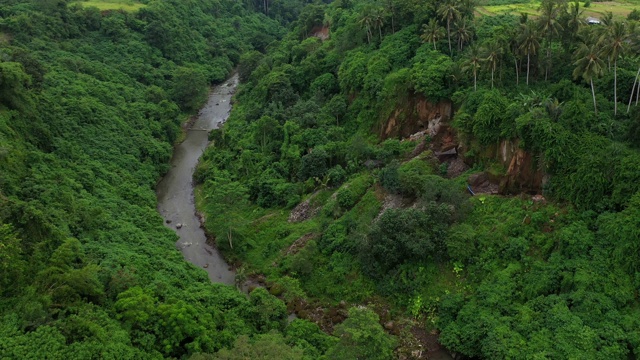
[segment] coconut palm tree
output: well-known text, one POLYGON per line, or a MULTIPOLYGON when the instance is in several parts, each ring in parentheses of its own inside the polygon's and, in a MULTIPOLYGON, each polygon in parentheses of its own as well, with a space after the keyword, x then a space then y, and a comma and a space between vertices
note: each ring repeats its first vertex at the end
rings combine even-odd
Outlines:
POLYGON ((373 23, 374 28, 378 28, 380 40, 382 40, 382 27, 384 26, 384 22, 385 12, 383 8, 376 8, 371 11, 372 25, 373 23))
MULTIPOLYGON (((628 28, 629 45, 630 47, 631 53, 636 53, 640 52, 640 28, 636 22, 630 22, 628 28)), ((631 92, 629 100, 627 109, 627 113, 629 112, 632 100, 637 86, 640 88, 640 83, 637 82, 640 76, 640 67, 637 72, 631 92)))
POLYGON ((521 24, 521 32, 520 39, 519 48, 523 53, 527 55, 527 76, 526 81, 527 85, 529 84, 530 62, 531 55, 536 55, 537 52, 540 46, 539 38, 539 34, 536 27, 534 22, 528 21, 525 23, 521 24))
POLYGON ((604 66, 604 62, 601 58, 601 53, 598 44, 594 42, 587 44, 582 42, 574 54, 576 60, 574 63, 575 67, 573 74, 574 79, 581 77, 591 85, 592 95, 594 106, 594 112, 597 117, 597 107, 593 82, 593 78, 601 76, 603 74, 604 66))
POLYGON ((423 33, 421 36, 422 42, 428 42, 433 43, 434 50, 437 50, 436 46, 436 42, 440 39, 445 35, 445 31, 438 23, 435 19, 431 19, 428 24, 423 24, 423 33))
POLYGON ((584 10, 580 8, 580 2, 576 0, 569 6, 567 24, 566 22, 565 34, 567 34, 567 38, 572 42, 575 38, 579 30, 582 26, 586 24, 583 16, 584 10))
POLYGON ((458 45, 458 50, 462 51, 465 44, 470 42, 473 36, 473 29, 469 25, 469 24, 465 18, 462 18, 455 22, 456 31, 455 33, 458 45))
POLYGON ((608 31, 600 38, 604 55, 613 60, 614 70, 614 115, 617 115, 617 59, 626 52, 628 47, 629 35, 624 24, 618 21, 614 21, 608 31))
MULTIPOLYGON (((546 39, 546 46, 547 44, 546 55, 547 59, 546 64, 550 64, 551 50, 551 44, 554 37, 558 36, 563 27, 557 19, 560 8, 560 5, 550 0, 545 0, 540 7, 540 15, 537 21, 538 21, 539 28, 542 34, 546 39)), ((545 66, 545 80, 547 80, 550 66, 545 66)))
POLYGON ((477 89, 477 73, 481 66, 483 61, 480 49, 477 45, 478 44, 474 44, 469 47, 468 51, 467 58, 463 65, 463 70, 467 71, 471 70, 473 74, 474 80, 474 91, 478 90, 477 89))
POLYGON ((369 12, 364 12, 361 17, 359 21, 360 26, 366 31, 368 43, 372 42, 371 41, 372 35, 372 30, 374 22, 373 18, 369 12))
POLYGON ((495 41, 489 41, 484 49, 485 56, 484 61, 487 67, 491 72, 491 88, 495 87, 494 86, 494 74, 500 61, 502 48, 501 48, 500 44, 495 41))
POLYGON ((437 13, 442 19, 446 21, 447 27, 448 43, 451 56, 452 55, 451 36, 451 23, 460 17, 460 13, 458 9, 458 4, 456 0, 446 0, 437 8, 437 13))

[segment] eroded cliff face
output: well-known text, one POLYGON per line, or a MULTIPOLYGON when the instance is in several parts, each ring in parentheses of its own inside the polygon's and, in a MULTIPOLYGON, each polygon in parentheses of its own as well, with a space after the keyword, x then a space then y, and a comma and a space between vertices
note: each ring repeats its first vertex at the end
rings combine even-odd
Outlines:
POLYGON ((448 100, 443 100, 436 103, 431 102, 422 96, 417 95, 409 99, 407 104, 394 110, 382 129, 380 135, 381 139, 394 138, 408 138, 413 134, 426 130, 431 137, 443 131, 442 126, 448 127, 453 114, 452 102, 448 100))
MULTIPOLYGON (((487 173, 481 178, 486 180, 479 192, 495 192, 487 189, 496 189, 499 194, 517 194, 521 193, 540 194, 548 177, 544 172, 544 167, 540 160, 533 154, 521 148, 519 139, 503 140, 498 144, 484 148, 481 153, 473 157, 465 156, 473 139, 463 139, 451 125, 454 112, 452 101, 444 100, 434 103, 421 96, 417 95, 408 101, 407 105, 394 110, 382 128, 379 135, 381 139, 394 138, 415 138, 417 133, 427 135, 431 138, 429 147, 442 163, 447 163, 451 167, 464 171, 478 161, 496 161, 505 169, 504 173, 498 174, 487 173), (467 168, 459 166, 462 163, 466 164, 467 168)), ((451 176, 460 175, 453 172, 451 176)))
POLYGON ((500 179, 500 193, 507 194, 521 193, 540 194, 547 177, 543 170, 543 165, 540 160, 536 159, 534 154, 524 150, 519 145, 520 141, 517 139, 513 140, 503 140, 500 144, 498 150, 498 156, 502 165, 506 167, 506 174, 500 179))

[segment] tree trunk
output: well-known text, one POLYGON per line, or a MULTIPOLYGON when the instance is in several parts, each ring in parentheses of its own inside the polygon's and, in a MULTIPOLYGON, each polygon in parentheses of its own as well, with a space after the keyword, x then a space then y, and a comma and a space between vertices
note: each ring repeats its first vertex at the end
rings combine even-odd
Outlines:
POLYGON ((493 90, 494 84, 494 73, 495 69, 492 68, 491 77, 491 87, 493 90))
POLYGON ((594 106, 594 112, 597 118, 597 107, 596 103, 595 92, 593 83, 593 79, 591 77, 590 81, 592 93, 592 95, 594 106))
POLYGON ((477 71, 474 67, 474 91, 477 91, 477 71))
POLYGON ((630 110, 630 107, 633 99, 633 95, 636 89, 637 79, 638 81, 638 76, 640 76, 640 68, 639 68, 635 78, 634 77, 634 82, 631 93, 630 98, 628 103, 627 114, 630 110))
POLYGON ((531 53, 527 52, 527 71, 526 84, 529 85, 529 77, 530 61, 530 54, 531 53))
POLYGON ((437 50, 436 45, 436 39, 434 36, 433 42, 434 50, 437 50))
POLYGON ((516 85, 519 85, 519 72, 517 58, 514 57, 514 61, 516 73, 516 85))
POLYGON ((391 24, 392 26, 392 33, 395 34, 394 16, 394 9, 392 8, 391 24))
POLYGON ((450 53, 451 57, 452 55, 451 40, 450 25, 450 21, 448 17, 447 22, 447 28, 448 38, 448 42, 450 53))
POLYGON ((547 63, 545 67, 545 81, 549 80, 548 79, 549 68, 551 53, 551 43, 549 39, 549 42, 547 50, 547 63))
POLYGON ((617 59, 618 58, 614 59, 614 116, 618 115, 617 114, 617 59))

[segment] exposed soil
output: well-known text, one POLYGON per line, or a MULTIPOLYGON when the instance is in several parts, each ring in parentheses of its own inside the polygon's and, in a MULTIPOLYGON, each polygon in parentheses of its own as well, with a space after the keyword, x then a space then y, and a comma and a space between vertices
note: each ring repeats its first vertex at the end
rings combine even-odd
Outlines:
POLYGON ((288 221, 293 223, 297 222, 301 222, 307 220, 311 218, 317 214, 320 208, 311 206, 311 201, 315 196, 317 194, 313 194, 307 199, 299 204, 291 211, 288 221))
POLYGON ((457 157, 449 162, 448 161, 447 174, 447 178, 451 179, 459 176, 463 173, 469 170, 469 166, 465 163, 461 157, 457 157))
POLYGON ((317 234, 311 233, 309 233, 304 235, 296 240, 289 246, 285 252, 285 256, 289 256, 294 255, 300 251, 307 243, 308 241, 313 239, 317 237, 317 234))

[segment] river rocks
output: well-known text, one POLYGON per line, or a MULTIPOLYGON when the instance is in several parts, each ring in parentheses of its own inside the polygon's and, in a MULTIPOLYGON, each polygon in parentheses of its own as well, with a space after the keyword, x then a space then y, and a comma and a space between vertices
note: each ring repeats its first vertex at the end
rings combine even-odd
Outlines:
POLYGON ((165 222, 168 224, 170 224, 172 221, 173 220, 167 219, 165 222))
POLYGON ((204 265, 203 268, 208 268, 209 266, 208 262, 207 264, 204 265))
POLYGON ((181 229, 183 226, 183 224, 181 223, 177 223, 176 225, 176 229, 181 229))

